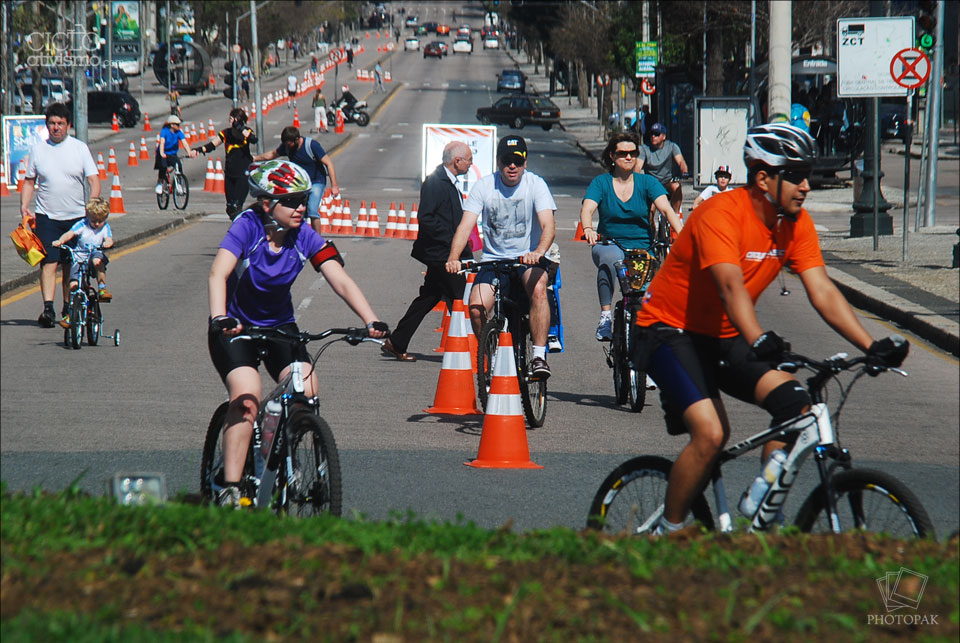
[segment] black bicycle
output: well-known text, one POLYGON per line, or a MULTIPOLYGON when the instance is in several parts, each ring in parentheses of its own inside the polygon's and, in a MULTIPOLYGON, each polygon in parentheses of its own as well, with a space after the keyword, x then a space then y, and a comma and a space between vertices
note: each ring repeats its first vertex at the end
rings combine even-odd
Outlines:
MULTIPOLYGON (((529 375, 529 365, 533 358, 533 345, 530 331, 529 302, 517 268, 530 267, 517 259, 478 262, 463 261, 463 272, 478 272, 482 269, 492 270, 495 274, 491 284, 493 288, 493 305, 490 318, 484 321, 478 337, 477 362, 477 379, 478 395, 482 408, 486 408, 498 350, 500 333, 507 330, 511 333, 522 404, 526 420, 531 428, 541 427, 544 423, 547 403, 547 383, 545 379, 535 379, 529 375), (506 289, 502 286, 505 282, 509 285, 506 289)), ((548 271, 552 262, 543 257, 536 266, 548 271)))
POLYGON ((112 339, 116 347, 120 344, 120 331, 116 328, 112 336, 103 334, 103 318, 98 291, 91 279, 90 256, 73 247, 62 245, 59 249, 69 251, 72 261, 79 264, 78 288, 74 290, 70 298, 69 307, 70 326, 64 332, 64 344, 75 349, 81 349, 84 338, 84 330, 89 345, 93 346, 97 345, 101 336, 112 339))
POLYGON ((167 209, 172 194, 176 209, 186 209, 189 199, 189 181, 183 172, 181 160, 178 158, 175 166, 169 166, 166 168, 165 179, 163 183, 161 192, 157 194, 157 202, 160 209, 167 209))
MULTIPOLYGON (((782 508, 803 463, 812 453, 821 482, 804 501, 795 518, 795 525, 803 532, 838 533, 852 529, 887 533, 899 537, 935 537, 933 524, 918 498, 902 482, 882 471, 853 467, 851 453, 840 445, 838 434, 840 413, 854 384, 863 374, 890 371, 906 376, 904 371, 871 363, 866 355, 851 359, 843 352, 820 362, 794 353, 788 353, 778 369, 793 373, 804 367, 814 372, 805 382, 813 403, 809 411, 787 422, 770 428, 725 449, 720 456, 712 477, 715 510, 721 531, 731 531, 733 526, 721 474, 722 465, 775 439, 790 444, 780 472, 772 480, 750 516, 750 531, 764 531, 779 524, 782 508), (832 413, 826 402, 826 386, 844 372, 858 371, 846 387, 840 382, 839 403, 832 413)), ((645 534, 654 529, 662 516, 667 485, 673 461, 657 456, 646 455, 634 458, 622 464, 607 476, 598 489, 589 510, 587 527, 611 533, 645 534)), ((699 493, 692 504, 691 517, 708 529, 715 529, 714 517, 704 495, 699 493)))
MULTIPOLYGON (((379 339, 369 338, 366 328, 333 328, 318 334, 286 332, 275 328, 249 327, 230 341, 283 341, 299 346, 335 335, 341 336, 324 343, 317 351, 306 374, 301 362, 294 362, 289 373, 260 403, 240 482, 241 504, 263 509, 269 507, 278 514, 317 515, 324 513, 340 516, 342 511, 342 481, 339 457, 332 430, 319 413, 319 402, 317 396, 309 397, 304 393, 304 382, 325 350, 334 343, 344 341, 354 346, 367 341, 382 343, 379 339)), ((229 402, 223 402, 215 411, 207 429, 201 460, 200 484, 202 498, 213 502, 224 485, 222 435, 229 402)))

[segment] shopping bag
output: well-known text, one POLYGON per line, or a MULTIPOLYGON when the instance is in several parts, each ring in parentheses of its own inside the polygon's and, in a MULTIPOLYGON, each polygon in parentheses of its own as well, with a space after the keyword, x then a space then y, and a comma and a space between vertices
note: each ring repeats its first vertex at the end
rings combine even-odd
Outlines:
POLYGON ((31 266, 36 266, 46 255, 45 248, 39 239, 31 229, 25 225, 20 225, 9 235, 13 242, 20 257, 26 261, 31 266))
POLYGON ((470 234, 468 238, 468 244, 471 251, 474 252, 478 251, 482 249, 483 245, 479 232, 478 227, 475 225, 470 234))

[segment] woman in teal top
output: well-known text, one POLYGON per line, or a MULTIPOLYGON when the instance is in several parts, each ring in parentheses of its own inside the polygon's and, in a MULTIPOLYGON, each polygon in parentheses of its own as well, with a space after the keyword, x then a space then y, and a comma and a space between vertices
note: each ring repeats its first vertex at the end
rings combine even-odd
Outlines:
POLYGON ((651 246, 649 215, 651 203, 666 216, 672 227, 679 232, 681 225, 680 219, 671 207, 665 189, 653 176, 635 173, 640 144, 633 133, 622 133, 612 136, 601 157, 602 164, 610 171, 596 177, 588 187, 580 213, 581 222, 586 240, 592 247, 593 262, 598 266, 597 285, 601 314, 595 337, 600 341, 612 340, 611 304, 616 280, 614 263, 624 258, 623 252, 616 245, 597 245, 598 235, 615 239, 625 247, 647 249, 651 246), (594 211, 599 212, 599 221, 595 230, 592 223, 594 211))

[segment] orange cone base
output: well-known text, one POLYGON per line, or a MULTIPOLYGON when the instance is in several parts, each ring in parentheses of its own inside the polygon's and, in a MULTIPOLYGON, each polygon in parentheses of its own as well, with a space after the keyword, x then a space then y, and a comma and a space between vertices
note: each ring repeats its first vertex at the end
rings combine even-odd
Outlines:
POLYGON ((484 421, 477 458, 463 464, 477 468, 541 469, 545 468, 531 461, 525 433, 526 429, 522 418, 515 416, 495 416, 487 415, 484 421))
POLYGON ((435 406, 429 408, 423 409, 424 412, 434 414, 461 415, 482 415, 483 413, 479 409, 464 407, 439 407, 435 406))

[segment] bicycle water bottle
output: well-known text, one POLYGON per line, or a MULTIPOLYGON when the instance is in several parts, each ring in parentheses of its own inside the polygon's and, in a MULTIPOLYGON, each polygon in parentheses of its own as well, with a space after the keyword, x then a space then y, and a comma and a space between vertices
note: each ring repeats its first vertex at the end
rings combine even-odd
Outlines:
POLYGON ((768 490, 774 481, 779 477, 787 458, 787 454, 782 450, 778 449, 772 453, 760 475, 756 477, 752 484, 742 496, 739 505, 739 509, 745 516, 753 517, 756 513, 768 490))
POLYGON ((263 414, 261 448, 262 452, 265 458, 269 453, 282 411, 282 403, 277 399, 271 399, 266 403, 263 414))

